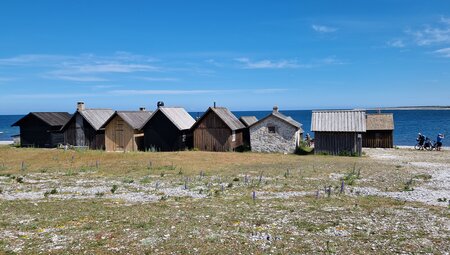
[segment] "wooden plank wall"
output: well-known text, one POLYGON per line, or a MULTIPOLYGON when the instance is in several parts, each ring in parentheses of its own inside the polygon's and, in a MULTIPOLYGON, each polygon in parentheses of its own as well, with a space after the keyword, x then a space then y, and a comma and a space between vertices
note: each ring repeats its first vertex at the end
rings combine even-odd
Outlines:
POLYGON ((362 139, 358 137, 358 133, 344 132, 315 132, 314 143, 314 148, 315 154, 325 153, 333 155, 339 155, 343 153, 356 153, 356 155, 361 156, 362 152, 362 139))
POLYGON ((136 142, 134 129, 130 126, 119 116, 115 116, 108 124, 105 129, 105 147, 106 151, 138 151, 138 146, 136 142))
POLYGON ((243 144, 243 135, 242 130, 236 132, 236 138, 234 142, 232 140, 232 130, 212 111, 200 121, 202 122, 198 124, 193 133, 193 139, 194 147, 200 150, 209 151, 231 151, 243 144))
POLYGON ((367 131, 367 132, 363 134, 363 138, 362 145, 363 147, 372 148, 393 148, 393 131, 389 131, 383 130, 381 131, 367 131))
POLYGON ((100 149, 100 150, 105 148, 105 136, 104 131, 101 130, 97 131, 78 113, 75 114, 79 114, 74 118, 70 120, 70 122, 64 132, 64 143, 69 145, 78 146, 87 146, 91 149, 100 149))

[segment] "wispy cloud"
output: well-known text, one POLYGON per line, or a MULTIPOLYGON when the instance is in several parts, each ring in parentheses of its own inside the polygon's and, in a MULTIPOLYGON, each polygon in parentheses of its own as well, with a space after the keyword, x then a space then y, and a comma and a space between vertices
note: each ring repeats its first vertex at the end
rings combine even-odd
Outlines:
POLYGON ((234 60, 242 64, 242 68, 247 69, 283 69, 290 68, 309 67, 304 65, 299 64, 296 60, 270 60, 264 59, 266 60, 253 61, 248 58, 238 58, 234 60))
POLYGON ((89 76, 78 76, 64 75, 55 73, 51 73, 49 74, 43 75, 44 78, 53 79, 70 81, 83 82, 99 82, 108 81, 108 79, 99 77, 89 76))
POLYGON ((267 60, 269 59, 254 61, 247 58, 238 58, 234 60, 238 62, 242 65, 240 67, 243 69, 284 69, 307 68, 316 68, 321 66, 330 65, 337 65, 346 64, 340 60, 333 56, 325 58, 313 60, 307 63, 301 63, 296 60, 267 60))
POLYGON ((153 72, 159 71, 161 67, 155 66, 154 62, 157 60, 148 56, 138 55, 125 52, 117 52, 109 56, 99 56, 92 54, 70 55, 54 55, 36 54, 20 55, 8 58, 0 59, 0 66, 9 66, 32 67, 40 70, 44 68, 48 70, 41 73, 40 77, 47 79, 54 79, 81 82, 96 82, 109 80, 105 75, 118 73, 153 72))
POLYGON ((108 93, 115 95, 123 95, 121 96, 130 95, 187 95, 210 94, 217 94, 250 93, 260 94, 269 93, 275 93, 284 92, 288 89, 276 88, 265 88, 261 89, 240 89, 218 90, 200 90, 202 89, 194 90, 113 90, 108 93))
POLYGON ((314 31, 321 33, 332 33, 337 31, 338 29, 334 27, 327 26, 314 24, 311 26, 314 31))
POLYGON ((395 40, 391 40, 387 42, 387 44, 389 47, 398 48, 404 48, 405 46, 405 44, 402 39, 393 39, 395 40))
POLYGON ((406 33, 412 36, 417 45, 422 46, 426 46, 440 44, 446 44, 450 43, 450 19, 443 16, 438 24, 430 25, 425 25, 423 29, 414 30, 410 29, 406 30, 406 33))
POLYGON ((138 79, 146 81, 155 82, 176 82, 180 80, 178 78, 168 77, 135 77, 138 79))
POLYGON ((444 48, 434 51, 434 53, 439 55, 443 57, 450 58, 450 47, 448 48, 444 48))

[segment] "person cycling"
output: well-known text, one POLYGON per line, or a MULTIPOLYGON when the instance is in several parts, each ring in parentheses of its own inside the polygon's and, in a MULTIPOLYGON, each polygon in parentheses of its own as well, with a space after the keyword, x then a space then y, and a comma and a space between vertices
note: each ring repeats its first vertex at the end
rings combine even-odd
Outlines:
POLYGON ((444 135, 442 134, 438 134, 436 141, 436 150, 439 151, 441 150, 442 144, 442 140, 444 139, 444 135))
POLYGON ((425 137, 425 136, 420 133, 418 133, 418 138, 416 139, 421 148, 423 148, 424 143, 426 138, 425 137))

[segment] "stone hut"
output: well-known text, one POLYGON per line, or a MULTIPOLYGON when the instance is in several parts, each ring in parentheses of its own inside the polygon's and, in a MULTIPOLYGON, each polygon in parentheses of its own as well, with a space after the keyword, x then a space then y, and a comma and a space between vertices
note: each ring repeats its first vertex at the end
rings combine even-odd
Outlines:
POLYGON ((278 107, 275 106, 272 113, 251 125, 249 128, 250 136, 250 142, 251 150, 257 152, 269 152, 290 153, 294 153, 302 138, 303 131, 302 124, 294 120, 290 117, 284 115, 278 111, 278 107))

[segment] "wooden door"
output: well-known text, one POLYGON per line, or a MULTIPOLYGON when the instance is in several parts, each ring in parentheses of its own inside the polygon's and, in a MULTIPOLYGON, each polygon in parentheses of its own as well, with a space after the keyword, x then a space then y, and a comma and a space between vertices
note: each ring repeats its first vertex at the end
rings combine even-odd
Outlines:
POLYGON ((116 125, 116 127, 114 137, 115 151, 124 151, 125 147, 124 138, 124 125, 123 120, 119 119, 118 118, 116 125))

